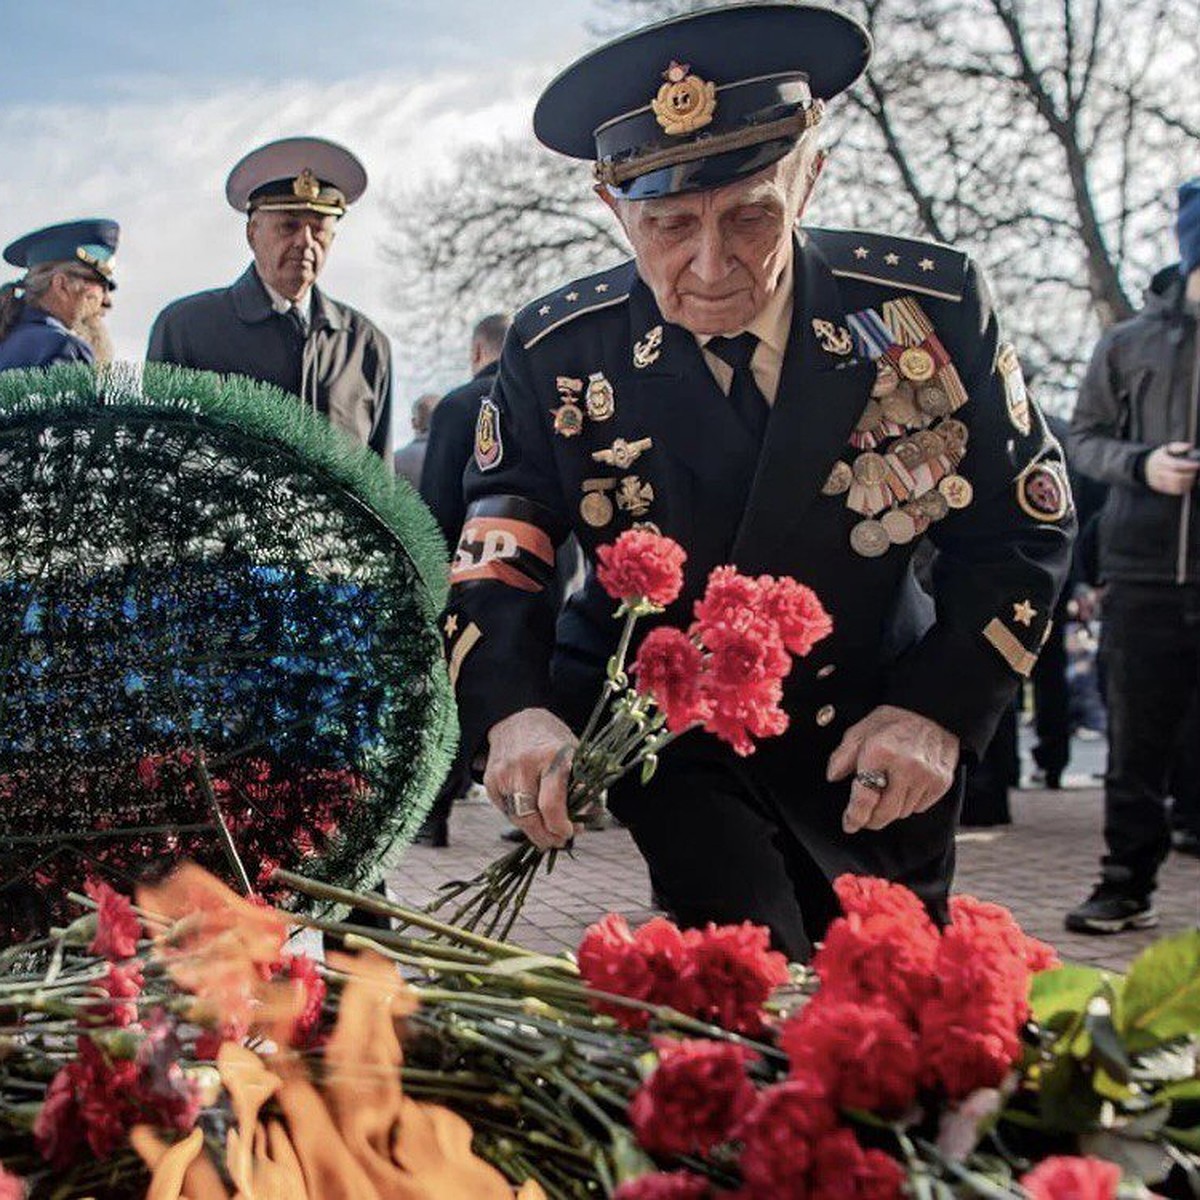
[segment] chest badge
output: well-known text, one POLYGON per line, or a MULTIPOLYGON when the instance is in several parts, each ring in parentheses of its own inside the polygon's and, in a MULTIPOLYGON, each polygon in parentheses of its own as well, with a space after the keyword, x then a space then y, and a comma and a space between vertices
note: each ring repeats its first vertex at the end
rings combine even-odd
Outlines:
POLYGON ((644 369, 656 362, 660 355, 663 333, 662 325, 656 325, 648 331, 642 339, 635 343, 633 351, 633 363, 636 369, 644 369))
POLYGON ((634 517, 640 517, 646 514, 655 497, 655 493, 651 484, 642 482, 637 475, 629 475, 620 480, 617 491, 616 500, 618 507, 634 517))
POLYGON ((576 436, 582 431, 584 416, 578 402, 583 386, 582 381, 565 376, 557 376, 556 387, 562 404, 559 408, 552 410, 554 418, 554 430, 556 434, 568 438, 576 436))
POLYGON ((647 437, 630 442, 622 438, 615 439, 611 447, 594 451, 592 457, 594 461, 622 469, 628 468, 640 457, 643 452, 652 448, 653 443, 651 438, 647 437))
POLYGON ((827 353, 845 357, 852 352, 854 345, 853 338, 849 330, 843 327, 822 319, 813 319, 812 325, 821 349, 827 353))
POLYGON ((500 412, 495 403, 489 398, 484 398, 481 402, 476 424, 474 454, 476 463, 480 471, 486 471, 495 467, 501 462, 503 455, 503 448, 500 424, 500 412))
POLYGON ((597 422, 608 421, 615 413, 615 395, 611 384, 601 371, 589 375, 585 398, 585 404, 588 417, 597 422))

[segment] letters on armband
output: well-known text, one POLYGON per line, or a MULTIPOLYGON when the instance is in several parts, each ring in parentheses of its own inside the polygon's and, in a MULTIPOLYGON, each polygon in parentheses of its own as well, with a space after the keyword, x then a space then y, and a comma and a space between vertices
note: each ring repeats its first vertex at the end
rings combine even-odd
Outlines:
MULTIPOLYGON (((450 581, 452 586, 485 580, 495 580, 522 591, 541 592, 553 574, 555 560, 554 544, 549 534, 537 524, 514 515, 507 515, 504 502, 488 501, 486 513, 468 512, 451 570, 450 581)), ((526 507, 516 500, 516 510, 526 507)))

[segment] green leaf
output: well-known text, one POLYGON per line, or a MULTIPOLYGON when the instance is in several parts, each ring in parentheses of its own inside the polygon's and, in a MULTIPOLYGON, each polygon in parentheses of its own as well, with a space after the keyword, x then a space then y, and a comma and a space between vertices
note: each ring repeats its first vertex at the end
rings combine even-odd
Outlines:
POLYGON ((1043 1074, 1039 1098, 1039 1116, 1041 1127, 1050 1131, 1084 1132, 1095 1127, 1100 1113, 1101 1099, 1092 1088, 1090 1078, 1079 1062, 1069 1055, 1063 1055, 1043 1074))
POLYGON ((618 1184, 633 1180, 656 1169, 655 1164, 638 1145, 629 1131, 615 1126, 610 1130, 611 1142, 611 1156, 618 1184))
POLYGON ((645 760, 642 765, 641 772, 641 783, 644 785, 648 783, 655 773, 658 763, 657 755, 651 754, 645 760))
POLYGON ((1038 1024, 1045 1025, 1061 1014, 1079 1014, 1085 1010, 1089 1001, 1096 993, 1104 978, 1104 973, 1095 968, 1073 965, 1069 965, 1038 973, 1032 981, 1030 999, 1033 1018, 1038 1024))
POLYGON ((1175 1038, 1192 1034, 1200 1027, 1200 930, 1191 930, 1154 943, 1135 960, 1126 977, 1121 1006, 1122 1031, 1131 1049, 1138 1050, 1175 1038))
POLYGON ((1200 1101, 1200 1079, 1190 1079, 1183 1081, 1175 1082, 1163 1087, 1156 1092, 1156 1097, 1161 1100, 1174 1102, 1179 1101, 1200 1101))

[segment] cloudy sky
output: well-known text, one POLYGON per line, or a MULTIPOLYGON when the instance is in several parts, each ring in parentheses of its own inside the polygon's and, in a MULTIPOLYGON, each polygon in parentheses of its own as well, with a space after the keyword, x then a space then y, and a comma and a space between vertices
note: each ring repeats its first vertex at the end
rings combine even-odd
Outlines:
MULTIPOLYGON (((85 216, 112 216, 122 223, 118 292, 110 323, 119 357, 139 358, 157 309, 178 295, 232 281, 248 260, 241 217, 225 205, 223 187, 228 168, 249 148, 274 138, 305 133, 324 135, 349 146, 366 162, 369 190, 346 218, 322 282, 329 291, 388 324, 385 277, 377 253, 384 231, 384 197, 445 168, 453 152, 464 144, 528 130, 534 100, 541 86, 588 44, 587 22, 598 15, 592 0, 349 0, 322 5, 266 0, 106 0, 101 5, 77 0, 0 0, 0 245, 40 225, 85 216)), ((427 381, 400 373, 397 399, 400 412, 427 381)))

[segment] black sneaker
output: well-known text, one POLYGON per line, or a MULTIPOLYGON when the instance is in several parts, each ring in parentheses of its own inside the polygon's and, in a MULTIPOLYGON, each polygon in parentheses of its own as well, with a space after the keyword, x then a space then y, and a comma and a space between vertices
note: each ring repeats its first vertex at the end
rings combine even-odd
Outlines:
POLYGON ((1159 917, 1148 897, 1135 895, 1110 882, 1102 882, 1095 889, 1089 899, 1070 911, 1065 918, 1065 928, 1073 932, 1089 934, 1114 934, 1129 930, 1145 929, 1157 926, 1159 917))

